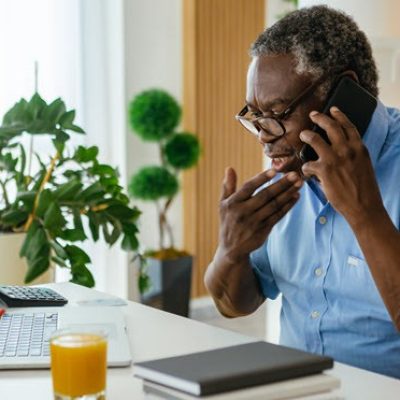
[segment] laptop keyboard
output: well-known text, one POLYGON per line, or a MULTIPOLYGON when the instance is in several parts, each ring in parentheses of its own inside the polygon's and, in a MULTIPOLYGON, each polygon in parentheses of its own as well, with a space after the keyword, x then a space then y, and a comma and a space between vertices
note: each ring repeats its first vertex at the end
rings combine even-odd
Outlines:
POLYGON ((0 320, 0 358, 5 357, 50 356, 49 341, 52 334, 57 328, 58 313, 33 312, 35 313, 13 313, 11 314, 5 313, 0 320))

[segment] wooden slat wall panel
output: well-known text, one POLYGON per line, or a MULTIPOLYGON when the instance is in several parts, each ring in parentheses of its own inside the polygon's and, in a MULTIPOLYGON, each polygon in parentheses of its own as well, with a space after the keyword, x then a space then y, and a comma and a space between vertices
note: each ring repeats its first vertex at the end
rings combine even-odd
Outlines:
POLYGON ((206 294, 203 282, 203 275, 215 251, 218 240, 218 204, 222 179, 227 165, 235 168, 239 177, 239 183, 262 170, 262 151, 255 138, 245 132, 235 120, 234 116, 244 105, 246 74, 250 59, 248 55, 249 46, 264 28, 265 0, 183 0, 184 70, 184 109, 183 122, 184 128, 197 134, 202 144, 203 154, 197 168, 185 174, 183 183, 184 209, 184 233, 185 247, 195 255, 195 266, 193 280, 193 296, 200 296, 206 294))

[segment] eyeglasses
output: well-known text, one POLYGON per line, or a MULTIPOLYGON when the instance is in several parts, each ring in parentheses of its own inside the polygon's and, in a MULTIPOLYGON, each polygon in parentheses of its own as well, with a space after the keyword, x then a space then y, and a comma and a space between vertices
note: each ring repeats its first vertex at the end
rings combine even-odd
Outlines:
POLYGON ((261 130, 275 137, 280 137, 286 134, 286 129, 282 121, 290 115, 300 103, 302 101, 309 95, 314 92, 314 90, 328 78, 328 74, 324 74, 318 79, 304 90, 293 100, 289 104, 283 111, 267 117, 263 115, 258 117, 249 117, 245 115, 250 111, 247 104, 235 117, 244 127, 254 135, 258 136, 261 130))

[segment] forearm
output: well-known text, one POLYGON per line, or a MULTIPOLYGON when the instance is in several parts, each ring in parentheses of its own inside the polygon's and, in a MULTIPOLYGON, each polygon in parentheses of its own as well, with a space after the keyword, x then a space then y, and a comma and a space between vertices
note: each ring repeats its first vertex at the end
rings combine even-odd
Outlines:
POLYGON ((256 277, 250 264, 249 254, 262 246, 274 226, 294 205, 299 198, 298 191, 302 184, 300 176, 293 171, 269 185, 265 186, 277 173, 273 170, 263 171, 244 183, 240 189, 236 190, 237 175, 232 168, 227 168, 225 175, 219 207, 221 224, 220 229, 220 244, 214 257, 205 274, 204 281, 220 312, 227 317, 235 317, 247 315, 255 311, 265 300, 256 277))
POLYGON ((245 257, 239 261, 230 260, 218 249, 216 255, 206 271, 204 281, 207 288, 214 300, 217 307, 222 314, 227 317, 236 317, 248 315, 253 312, 263 303, 265 299, 261 292, 258 282, 252 269, 250 264, 249 257, 245 257))
POLYGON ((400 233, 394 225, 391 220, 385 209, 381 211, 365 218, 361 218, 352 224, 353 229, 370 269, 372 276, 390 315, 398 331, 400 331, 400 233))

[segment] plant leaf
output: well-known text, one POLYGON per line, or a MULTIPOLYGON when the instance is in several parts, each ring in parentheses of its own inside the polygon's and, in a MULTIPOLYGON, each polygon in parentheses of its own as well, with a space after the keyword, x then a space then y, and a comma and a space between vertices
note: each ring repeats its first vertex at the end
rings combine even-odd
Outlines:
POLYGON ((21 202, 22 202, 26 209, 30 211, 32 211, 34 203, 34 198, 35 200, 36 193, 32 191, 24 191, 22 192, 18 192, 18 193, 16 197, 16 203, 21 202))
POLYGON ((16 182, 19 184, 23 184, 24 182, 24 175, 26 164, 26 153, 24 147, 20 144, 19 143, 20 155, 20 169, 19 167, 20 174, 20 179, 16 182))
POLYGON ((90 210, 87 214, 87 216, 89 220, 89 227, 94 241, 97 242, 99 238, 99 229, 100 223, 99 219, 98 214, 91 211, 90 210))
POLYGON ((24 250, 24 254, 28 260, 29 263, 39 257, 44 247, 49 251, 50 247, 44 230, 39 224, 36 229, 28 239, 28 234, 26 240, 27 241, 26 246, 24 250))
POLYGON ((61 117, 65 112, 66 109, 65 104, 60 98, 58 98, 52 102, 48 107, 44 109, 42 114, 42 118, 48 120, 52 125, 56 125, 61 117))
POLYGON ((11 226, 16 227, 20 225, 27 220, 29 214, 27 211, 15 210, 7 210, 1 214, 1 221, 4 226, 11 226))
POLYGON ((58 233, 58 237, 66 241, 70 242, 83 241, 87 239, 87 237, 83 229, 66 229, 58 233))
POLYGON ((103 236, 106 242, 109 243, 110 241, 111 235, 109 231, 107 222, 105 222, 102 224, 102 228, 103 236))
POLYGON ((44 215, 44 227, 50 231, 51 232, 55 233, 59 231, 65 226, 67 222, 63 216, 62 213, 61 209, 57 203, 56 202, 52 202, 49 206, 47 210, 44 215))
POLYGON ((91 173, 95 175, 100 175, 105 176, 103 175, 112 176, 117 176, 117 172, 116 172, 115 168, 105 164, 97 164, 90 169, 91 173))
POLYGON ((21 135, 24 130, 25 125, 16 125, 14 126, 4 126, 0 127, 0 137, 8 141, 16 136, 21 135))
POLYGON ((73 200, 76 195, 81 189, 84 185, 75 178, 73 178, 65 183, 58 186, 58 188, 54 191, 53 192, 55 198, 60 202, 65 201, 73 200))
POLYGON ((65 132, 61 130, 58 130, 55 135, 55 139, 53 139, 53 143, 57 151, 61 154, 63 153, 65 147, 65 143, 70 139, 70 136, 65 132))
POLYGON ((36 92, 32 97, 29 102, 27 106, 27 111, 31 114, 32 120, 36 120, 39 118, 41 113, 47 106, 46 102, 42 99, 40 95, 36 92))
POLYGON ((3 169, 10 172, 14 172, 15 170, 15 168, 18 162, 18 159, 16 158, 14 159, 11 153, 7 153, 5 154, 0 154, 0 169, 3 169))
POLYGON ((22 128, 21 133, 24 129, 31 121, 32 116, 27 112, 28 108, 28 103, 25 99, 21 99, 4 115, 3 120, 3 126, 11 126, 15 127, 18 126, 22 128))
POLYGON ((105 192, 101 185, 97 182, 95 182, 95 183, 89 186, 81 192, 74 198, 77 199, 81 199, 86 203, 91 201, 97 198, 103 198, 105 194, 105 192))
POLYGON ((65 250, 68 255, 68 257, 71 261, 71 264, 84 264, 89 263, 91 262, 90 257, 87 255, 88 254, 78 247, 74 245, 67 245, 66 247, 65 245, 65 250))
POLYGON ((24 241, 19 253, 20 257, 24 257, 27 255, 27 251, 29 246, 39 227, 39 226, 38 222, 34 220, 30 226, 25 237, 24 241))
POLYGON ((87 148, 83 146, 78 146, 78 147, 74 154, 73 159, 77 161, 78 162, 86 162, 95 161, 98 154, 98 147, 96 146, 92 146, 87 148))
POLYGON ((124 250, 129 251, 133 251, 137 250, 139 244, 138 241, 137 237, 135 236, 125 234, 121 243, 121 248, 124 250))
POLYGON ((112 205, 107 208, 107 213, 110 214, 115 217, 122 220, 129 220, 135 217, 136 215, 135 211, 128 207, 124 205, 112 205))
POLYGON ((29 283, 38 277, 45 272, 48 268, 50 263, 49 262, 49 257, 43 256, 41 257, 36 259, 30 262, 28 259, 28 270, 24 281, 25 283, 29 283))
POLYGON ((69 125, 67 129, 75 132, 78 133, 84 134, 85 132, 82 128, 76 125, 69 125))
POLYGON ((75 110, 71 110, 66 112, 59 118, 58 124, 59 122, 60 126, 64 128, 64 129, 68 129, 68 126, 72 125, 73 122, 76 114, 75 110))
POLYGON ((92 274, 85 265, 81 265, 80 264, 76 265, 74 265, 71 269, 72 277, 70 281, 71 282, 84 286, 85 286, 90 288, 94 286, 95 282, 92 274))
POLYGON ((57 241, 54 240, 50 242, 50 245, 53 249, 58 257, 64 260, 68 258, 68 256, 65 250, 64 249, 57 241))
POLYGON ((34 279, 39 276, 48 269, 49 265, 50 253, 50 246, 47 237, 43 228, 38 226, 33 235, 32 234, 28 240, 29 233, 27 236, 28 241, 25 252, 28 264, 28 269, 27 273, 25 277, 25 283, 29 283, 34 279))
POLYGON ((65 268, 69 268, 69 267, 65 261, 65 260, 57 256, 52 256, 51 259, 52 261, 61 267, 65 268))
POLYGON ((43 217, 50 205, 54 200, 54 197, 52 193, 49 189, 45 189, 39 194, 38 206, 36 210, 36 215, 40 217, 43 217))

